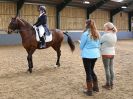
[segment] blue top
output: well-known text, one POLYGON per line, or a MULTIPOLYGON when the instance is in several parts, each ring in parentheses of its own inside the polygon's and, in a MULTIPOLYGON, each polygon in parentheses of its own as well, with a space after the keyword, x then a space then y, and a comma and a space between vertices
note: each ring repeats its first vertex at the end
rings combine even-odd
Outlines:
POLYGON ((100 40, 98 39, 99 40, 95 40, 91 39, 89 30, 85 31, 81 36, 81 44, 80 42, 81 56, 83 58, 96 58, 100 57, 100 40))

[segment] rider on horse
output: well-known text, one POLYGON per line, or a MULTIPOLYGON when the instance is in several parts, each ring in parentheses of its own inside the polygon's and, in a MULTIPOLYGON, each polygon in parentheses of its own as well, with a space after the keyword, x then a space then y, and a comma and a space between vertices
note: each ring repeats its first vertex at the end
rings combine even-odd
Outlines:
MULTIPOLYGON (((37 31, 39 32, 39 31, 38 27, 41 26, 42 25, 43 26, 45 31, 44 35, 45 36, 46 33, 46 35, 50 35, 50 33, 47 25, 47 21, 46 8, 45 6, 40 6, 39 9, 40 14, 37 21, 33 26, 35 29, 37 26, 37 31)), ((46 46, 45 42, 44 37, 41 37, 40 36, 40 35, 38 32, 39 37, 40 37, 40 48, 45 48, 46 46)))

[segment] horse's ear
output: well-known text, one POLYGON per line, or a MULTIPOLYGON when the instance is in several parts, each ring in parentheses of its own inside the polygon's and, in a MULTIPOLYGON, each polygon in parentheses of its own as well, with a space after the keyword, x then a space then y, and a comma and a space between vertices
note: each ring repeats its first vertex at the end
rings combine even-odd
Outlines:
POLYGON ((11 16, 11 21, 14 20, 13 16, 12 18, 11 16))
POLYGON ((17 19, 18 17, 18 15, 17 15, 13 18, 17 19))
POLYGON ((13 17, 10 19, 13 20, 17 18, 13 17))

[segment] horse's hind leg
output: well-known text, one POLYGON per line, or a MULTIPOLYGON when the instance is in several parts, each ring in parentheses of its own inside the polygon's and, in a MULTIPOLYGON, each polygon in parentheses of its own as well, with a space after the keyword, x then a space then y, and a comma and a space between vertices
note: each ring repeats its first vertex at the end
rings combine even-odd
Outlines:
POLYGON ((60 46, 56 47, 58 46, 52 48, 57 52, 57 59, 56 64, 59 68, 60 66, 60 59, 61 53, 60 46))
POLYGON ((27 59, 28 61, 28 66, 29 68, 28 70, 31 74, 32 72, 33 65, 32 58, 32 54, 33 54, 35 50, 31 50, 27 51, 28 53, 27 59))

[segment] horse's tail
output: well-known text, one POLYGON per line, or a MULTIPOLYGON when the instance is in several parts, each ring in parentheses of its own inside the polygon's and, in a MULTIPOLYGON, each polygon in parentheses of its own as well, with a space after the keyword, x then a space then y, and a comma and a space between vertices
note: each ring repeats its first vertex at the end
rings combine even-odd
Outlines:
POLYGON ((63 32, 67 37, 67 41, 70 47, 72 52, 75 50, 75 46, 74 43, 69 35, 67 33, 69 32, 63 32))

